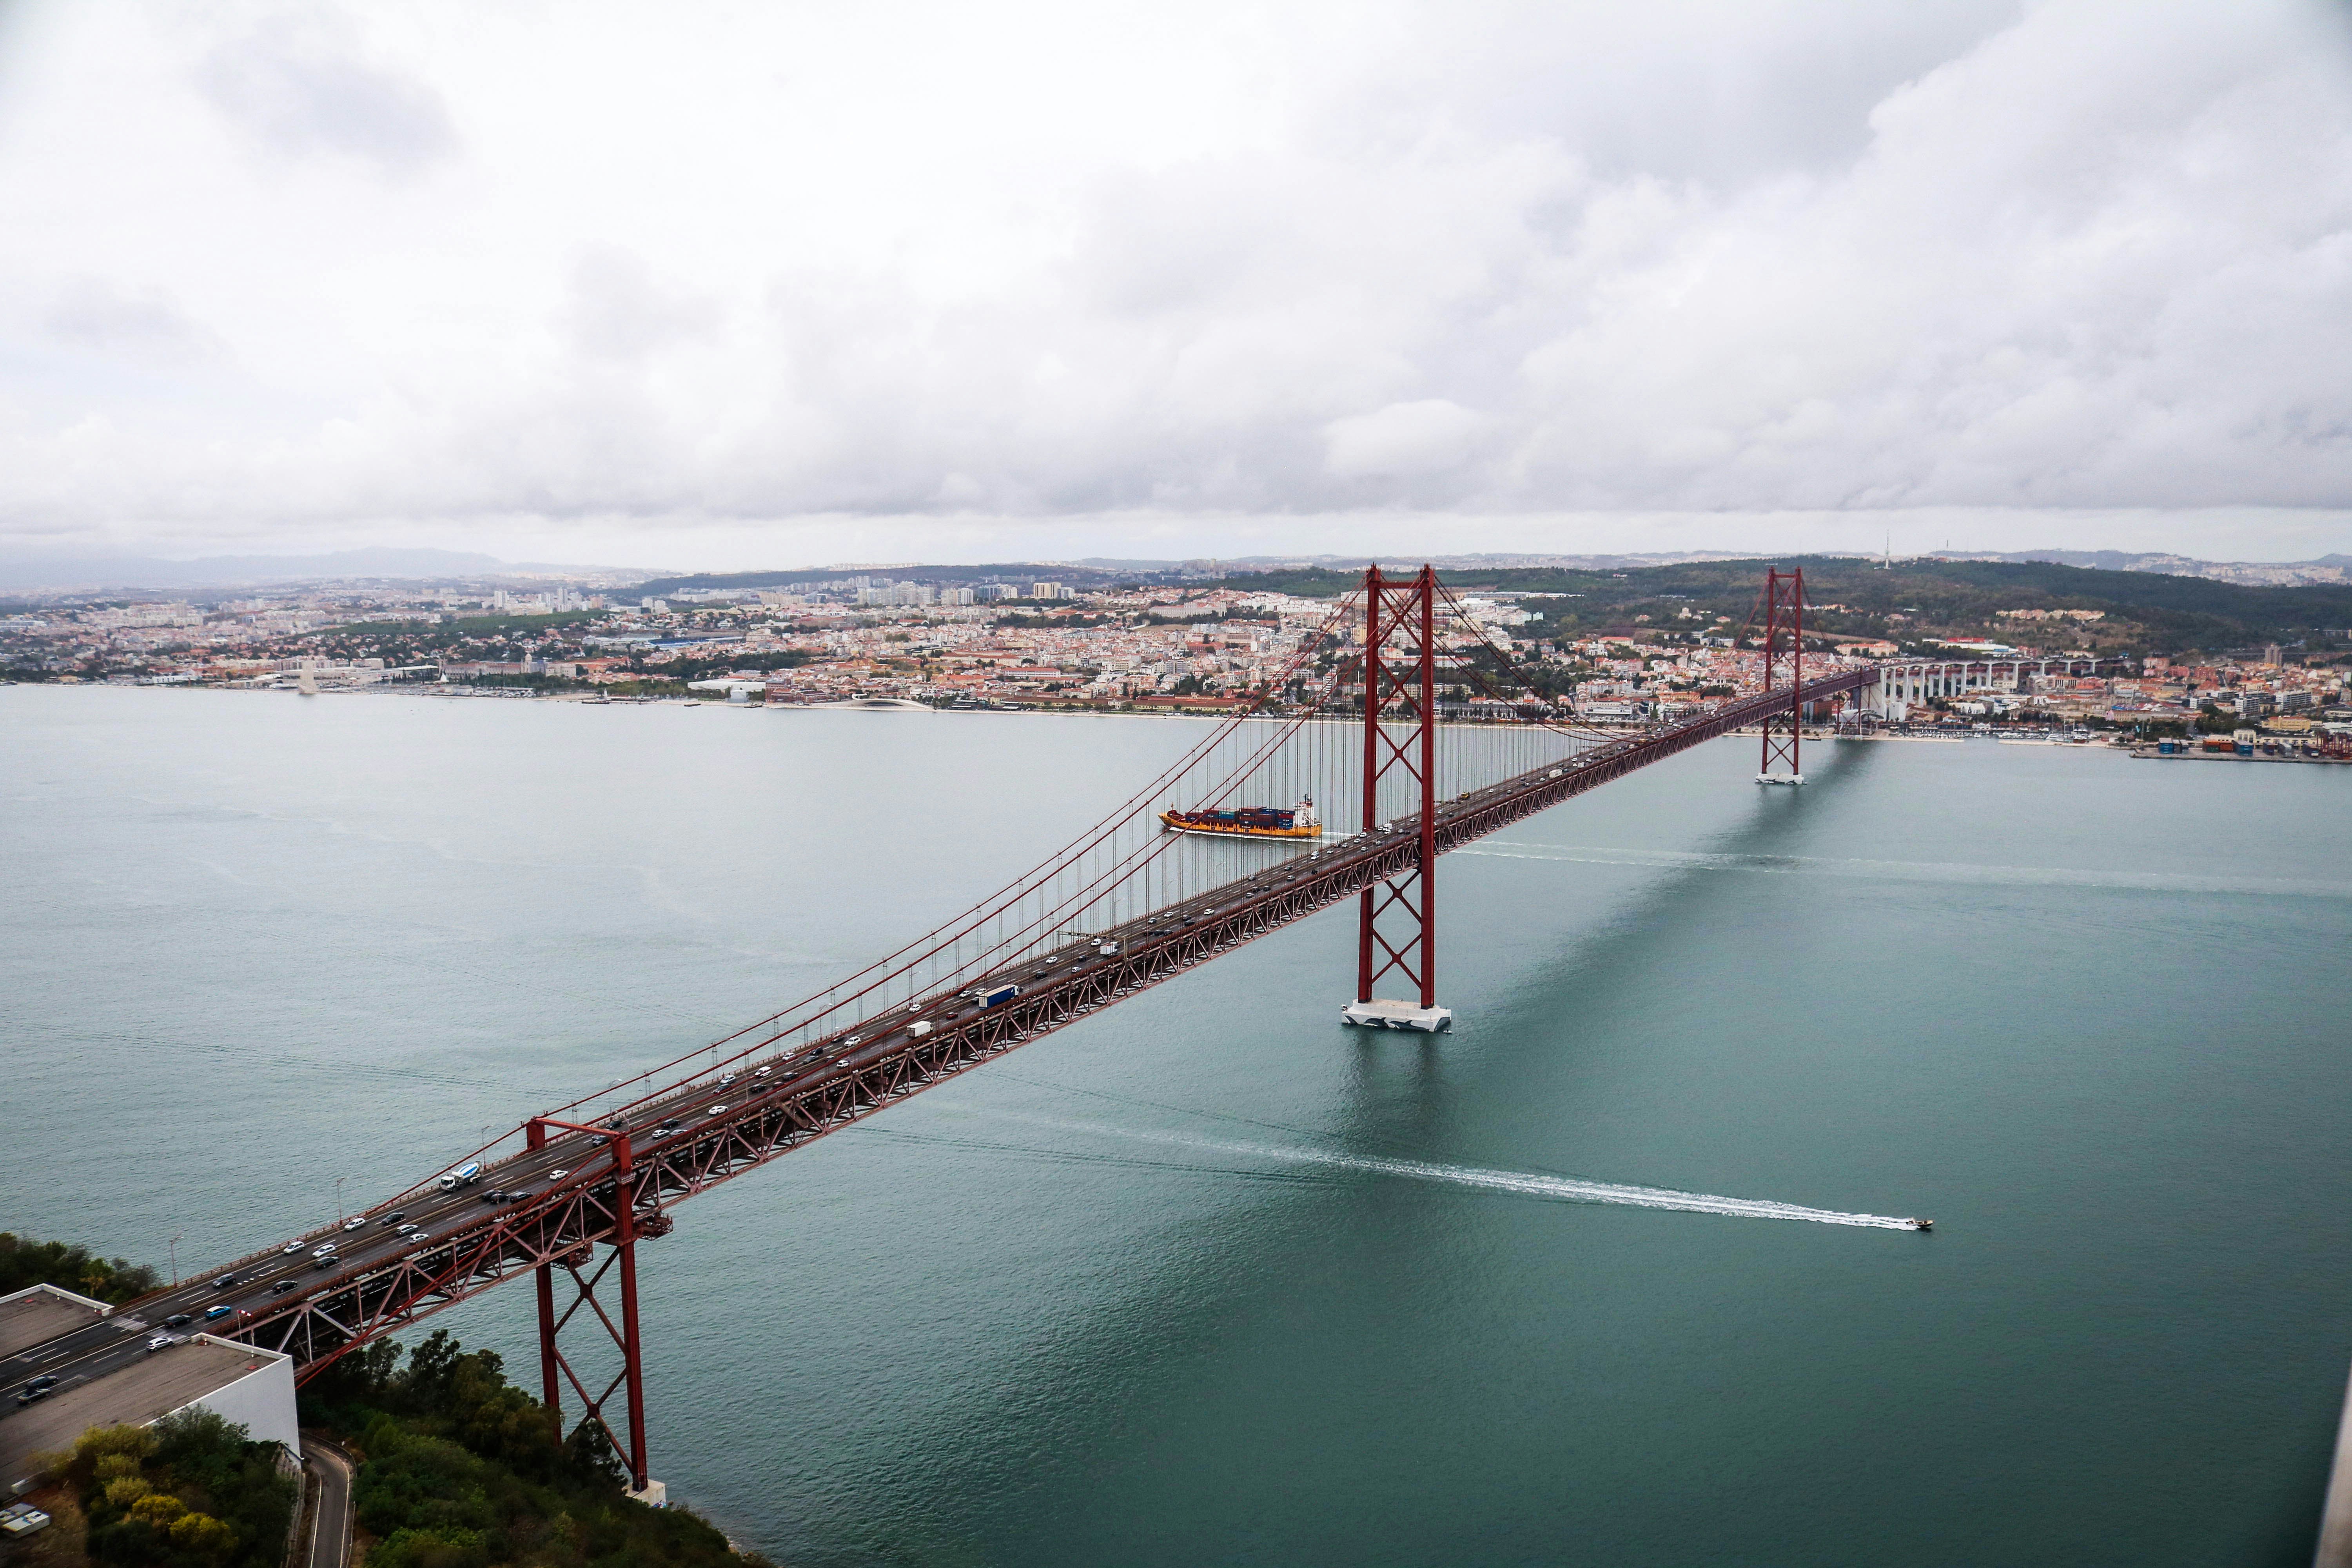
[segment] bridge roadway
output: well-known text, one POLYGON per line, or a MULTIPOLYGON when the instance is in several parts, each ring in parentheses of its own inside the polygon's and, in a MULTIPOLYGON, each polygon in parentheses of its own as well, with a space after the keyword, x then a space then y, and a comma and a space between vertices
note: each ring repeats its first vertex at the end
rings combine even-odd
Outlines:
MULTIPOLYGON (((971 987, 940 993, 822 1040, 629 1105, 598 1125, 625 1134, 625 1149, 603 1135, 551 1129, 548 1144, 485 1166, 478 1184, 446 1191, 425 1183, 335 1229, 320 1230, 139 1301, 123 1314, 0 1361, 0 1390, 47 1372, 66 1386, 142 1353, 147 1334, 114 1326, 131 1320, 159 1330, 173 1314, 193 1314, 196 1329, 289 1352, 307 1376, 345 1350, 546 1263, 585 1263, 591 1244, 614 1240, 623 1187, 634 1194, 633 1231, 640 1237, 667 1233, 669 1205, 1361 890, 1418 863, 1418 813, 1310 850, 1098 935, 1117 941, 1116 953, 1100 952, 1097 936, 1075 942, 971 987), (1008 980, 1022 987, 1014 1000, 986 1008, 977 994, 1008 980), (323 1264, 311 1252, 330 1241, 337 1249, 323 1264)), ((1440 852, 1467 843, 1651 763, 1787 709, 1786 690, 1737 701, 1671 727, 1599 744, 1573 758, 1443 803, 1434 831, 1440 852)), ((1815 701, 1875 682, 1868 668, 1806 683, 1803 700, 1815 701)))

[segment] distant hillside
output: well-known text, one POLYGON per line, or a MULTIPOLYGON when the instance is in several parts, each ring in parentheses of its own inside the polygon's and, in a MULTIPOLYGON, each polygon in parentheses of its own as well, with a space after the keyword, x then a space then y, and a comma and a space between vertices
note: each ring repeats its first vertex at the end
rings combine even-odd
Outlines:
MULTIPOLYGON (((1629 623, 1643 614, 1661 626, 1684 610, 1710 621, 1717 615, 1746 621, 1769 565, 1804 569, 1810 601, 1820 608, 1808 621, 1825 632, 1881 637, 1907 644, 1936 636, 1983 636, 2044 647, 2086 647, 2115 653, 2229 650, 2275 641, 2311 651, 2346 647, 2352 625, 2352 585, 2248 587, 2205 578, 2032 563, 1940 560, 1897 562, 1889 569, 1845 556, 1696 562, 1616 572, 1549 569, 1441 570, 1441 578, 1459 592, 1481 590, 1559 596, 1549 624, 1568 629, 1629 623), (2000 610, 2063 609, 2102 611, 2099 621, 2064 628, 2000 617, 2000 610)), ((1360 573, 1315 570, 1232 574, 1223 585, 1322 596, 1344 593, 1360 581, 1360 573)))
POLYGON ((0 557, 0 589, 21 592, 144 591, 234 587, 278 583, 363 580, 439 581, 586 574, 618 577, 626 574, 619 569, 509 562, 486 554, 430 549, 364 548, 312 555, 214 556, 184 561, 148 557, 0 557))
POLYGON ((1940 559, 2018 563, 2045 563, 2118 571, 2204 577, 2247 586, 2289 586, 2352 584, 2352 556, 2328 554, 2311 561, 2285 563, 2216 562, 2166 552, 2043 550, 2011 552, 1937 552, 1940 559))
POLYGON ((631 594, 652 596, 715 590, 772 588, 793 583, 833 583, 861 576, 944 584, 974 584, 996 578, 1026 582, 1055 581, 1084 589, 1174 574, 1174 563, 1158 563, 1146 571, 1125 566, 1112 571, 1069 563, 1014 562, 971 564, 914 564, 889 566, 772 569, 722 574, 698 574, 655 578, 632 586, 631 594))

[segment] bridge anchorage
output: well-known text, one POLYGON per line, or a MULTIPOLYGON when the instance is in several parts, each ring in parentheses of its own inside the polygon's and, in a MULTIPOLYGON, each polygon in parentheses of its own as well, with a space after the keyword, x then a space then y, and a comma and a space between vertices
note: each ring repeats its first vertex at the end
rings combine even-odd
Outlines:
POLYGON ((1289 650, 1287 662, 1141 786, 1040 864, 887 956, 742 1030, 524 1122, 339 1227, 258 1249, 226 1268, 230 1286, 181 1285, 138 1303, 144 1316, 229 1307, 215 1331, 291 1355, 305 1384, 361 1346, 524 1274, 536 1280, 544 1403, 560 1433, 570 1404, 583 1412, 572 1438, 610 1445, 640 1497, 659 1498, 647 1468, 645 1347, 636 1293, 639 1243, 670 1232, 674 1205, 1268 933, 1352 899, 1358 907, 1358 971, 1349 1024, 1438 1031, 1453 1018, 1435 1000, 1436 858, 1718 735, 1764 724, 1768 775, 1798 777, 1796 721, 1807 705, 1877 688, 1876 667, 1845 666, 1801 679, 1802 578, 1776 571, 1766 585, 1761 688, 1636 730, 1593 731, 1551 702, 1495 628, 1503 608, 1457 597, 1426 567, 1392 580, 1377 568, 1320 623, 1255 633, 1289 650), (1374 998, 1392 974, 1410 996, 1374 998))

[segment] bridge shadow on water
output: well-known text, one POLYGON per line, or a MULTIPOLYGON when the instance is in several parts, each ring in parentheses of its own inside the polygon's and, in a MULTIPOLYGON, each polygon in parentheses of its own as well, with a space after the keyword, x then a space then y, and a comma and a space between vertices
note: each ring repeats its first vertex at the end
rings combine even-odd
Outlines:
MULTIPOLYGON (((1643 858, 1638 849, 1599 862, 1534 856, 1520 865, 1544 865, 1551 885, 1538 892, 1465 887, 1467 870, 1511 852, 1507 846, 1559 828, 1594 803, 1575 800, 1449 859, 1441 937, 1441 994, 1462 1016, 1454 1034, 1401 1037, 1351 1032, 1354 1081, 1365 1117, 1347 1132, 1426 1152, 1462 1145, 1465 1115, 1479 1119, 1494 1109, 1465 1077, 1463 1057, 1503 1041, 1491 1061, 1496 1071, 1515 1082, 1535 1056, 1569 1068, 1591 1030, 1641 1016, 1656 997, 1662 938, 1718 940, 1736 952, 1756 912, 1752 900, 1717 866, 1731 858, 1759 866, 1810 847, 1836 791, 1866 781, 1878 756, 1876 746, 1824 744, 1808 752, 1808 784, 1800 787, 1764 787, 1739 776, 1722 780, 1722 789, 1750 791, 1753 802, 1728 825, 1714 826, 1668 856, 1697 851, 1714 866, 1643 858), (1465 963, 1460 948, 1489 923, 1465 918, 1464 902, 1484 897, 1517 915, 1543 896, 1600 896, 1568 921, 1534 916, 1528 922, 1538 933, 1497 963, 1465 963), (1477 988, 1462 988, 1465 969, 1477 988)), ((1661 1180, 1661 1173, 1616 1172, 1613 1180, 1661 1180)))

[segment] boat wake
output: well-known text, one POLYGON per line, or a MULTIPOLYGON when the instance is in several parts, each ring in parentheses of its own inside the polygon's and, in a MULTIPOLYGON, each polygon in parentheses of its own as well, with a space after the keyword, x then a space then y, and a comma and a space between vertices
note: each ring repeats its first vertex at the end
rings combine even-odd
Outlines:
POLYGON ((1344 1153, 1294 1145, 1233 1142, 1066 1120, 990 1108, 988 1113, 1066 1131, 1168 1144, 1262 1160, 1423 1181, 1549 1200, 1670 1210, 1738 1217, 1906 1230, 1924 1228, 1915 1218, 1828 1210, 1787 1203, 1600 1182, 1546 1173, 1488 1169, 1399 1158, 1344 1153))

